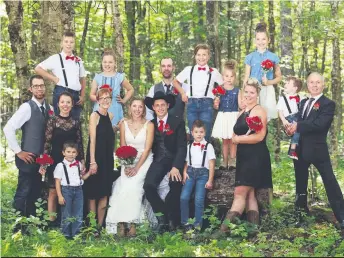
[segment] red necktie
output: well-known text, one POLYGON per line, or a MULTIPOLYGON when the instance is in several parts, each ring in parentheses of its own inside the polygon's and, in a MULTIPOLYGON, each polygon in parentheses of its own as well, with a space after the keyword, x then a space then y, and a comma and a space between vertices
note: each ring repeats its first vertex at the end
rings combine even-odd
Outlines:
POLYGON ((199 143, 194 142, 193 145, 194 146, 201 146, 201 144, 199 143))
POLYGON ((74 58, 76 57, 72 56, 66 56, 66 60, 70 60, 69 59, 73 61, 74 61, 74 58))
POLYGON ((299 103, 300 99, 301 98, 297 95, 298 96, 289 96, 289 98, 290 100, 295 99, 296 103, 299 103))
POLYGON ((198 70, 201 70, 206 71, 206 68, 204 67, 198 67, 198 70))
POLYGON ((161 120, 159 122, 158 130, 161 132, 163 132, 163 128, 164 122, 165 121, 161 120))
POLYGON ((76 162, 70 164, 69 166, 71 167, 76 166, 78 166, 79 162, 78 161, 74 161, 76 162))

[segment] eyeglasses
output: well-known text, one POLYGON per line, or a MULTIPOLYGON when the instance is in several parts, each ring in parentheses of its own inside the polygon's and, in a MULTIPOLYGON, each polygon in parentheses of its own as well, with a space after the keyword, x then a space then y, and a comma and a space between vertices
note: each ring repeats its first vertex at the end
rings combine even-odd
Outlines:
POLYGON ((39 85, 32 85, 31 87, 34 89, 40 89, 38 88, 43 89, 45 88, 45 85, 43 84, 39 85))
POLYGON ((98 99, 100 100, 98 101, 110 101, 113 99, 110 97, 103 97, 98 99))

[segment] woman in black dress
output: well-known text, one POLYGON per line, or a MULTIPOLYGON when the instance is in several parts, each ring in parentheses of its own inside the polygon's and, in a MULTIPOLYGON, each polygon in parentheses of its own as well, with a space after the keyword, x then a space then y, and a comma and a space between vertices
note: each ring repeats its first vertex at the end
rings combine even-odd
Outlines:
MULTIPOLYGON (((255 189, 264 188, 272 188, 272 181, 270 155, 266 144, 267 128, 267 115, 265 110, 258 103, 258 99, 260 87, 258 81, 254 79, 249 79, 244 89, 244 101, 247 107, 240 113, 234 128, 233 143, 237 144, 237 155, 236 172, 234 198, 232 206, 226 217, 230 222, 241 216, 246 208, 247 221, 255 224, 259 223, 258 205, 255 195, 255 189), (257 132, 252 131, 249 135, 246 135, 249 129, 245 119, 248 117, 253 117, 255 116, 260 117, 263 125, 262 129, 257 132)), ((222 223, 220 231, 228 232, 228 226, 222 223)))
POLYGON ((84 182, 84 192, 85 196, 88 200, 89 210, 97 214, 98 226, 102 226, 106 210, 107 200, 111 193, 113 180, 114 158, 114 137, 115 135, 113 130, 111 121, 113 116, 108 110, 111 104, 112 98, 111 90, 107 88, 101 88, 97 92, 97 100, 99 104, 98 110, 92 113, 90 117, 89 132, 89 141, 86 160, 87 160, 86 168, 94 175, 84 182), (98 208, 97 206, 96 201, 98 201, 98 208))
MULTIPOLYGON (((59 115, 55 116, 51 113, 47 125, 45 135, 44 153, 49 154, 53 159, 55 163, 47 168, 47 180, 49 189, 48 204, 48 209, 49 215, 57 212, 57 195, 55 187, 55 181, 53 173, 55 168, 58 163, 62 162, 64 158, 62 152, 63 144, 67 141, 75 141, 78 145, 78 153, 77 160, 82 162, 85 168, 84 155, 81 126, 80 121, 71 117, 71 110, 73 106, 73 100, 72 95, 68 92, 64 92, 59 96, 58 105, 60 111, 59 115)), ((50 221, 53 222, 57 219, 55 215, 50 215, 50 221)), ((59 225, 58 221, 55 225, 59 225)))

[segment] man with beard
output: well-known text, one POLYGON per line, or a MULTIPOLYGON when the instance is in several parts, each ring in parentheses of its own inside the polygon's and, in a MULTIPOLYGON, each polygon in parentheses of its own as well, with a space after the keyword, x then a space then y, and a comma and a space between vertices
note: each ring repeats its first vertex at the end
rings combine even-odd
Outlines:
MULTIPOLYGON (((45 129, 47 121, 51 112, 51 108, 45 101, 45 84, 42 76, 38 75, 35 75, 30 78, 30 86, 28 90, 33 94, 32 99, 22 104, 19 108, 9 120, 3 130, 9 146, 15 152, 15 161, 16 165, 19 170, 18 179, 18 183, 13 203, 14 208, 21 213, 22 216, 28 217, 36 214, 35 202, 40 196, 42 184, 41 180, 42 176, 39 173, 39 166, 35 161, 36 157, 40 156, 43 152, 44 141, 45 137, 45 129), (21 127, 22 131, 21 145, 20 147, 17 141, 15 132, 21 127)), ((20 228, 16 226, 15 231, 19 230, 20 228)))
MULTIPOLYGON (((178 92, 174 90, 174 88, 172 84, 174 75, 175 66, 171 57, 163 57, 160 63, 160 71, 163 77, 163 80, 157 84, 151 87, 147 95, 147 97, 153 98, 156 92, 160 91, 166 94, 171 94, 176 97, 175 106, 171 109, 169 109, 168 114, 175 116, 184 120, 185 105, 181 98, 181 96, 178 92)), ((154 117, 154 111, 146 107, 146 119, 151 121, 154 117)), ((183 84, 182 87, 186 87, 186 84, 183 84)))

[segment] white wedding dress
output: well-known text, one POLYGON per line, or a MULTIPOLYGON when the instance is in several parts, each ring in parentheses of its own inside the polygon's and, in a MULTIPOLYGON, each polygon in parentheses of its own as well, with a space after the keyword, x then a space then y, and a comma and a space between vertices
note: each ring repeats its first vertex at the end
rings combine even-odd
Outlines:
MULTIPOLYGON (((121 176, 113 183, 112 194, 109 201, 109 207, 106 219, 106 229, 108 233, 115 234, 117 233, 117 225, 119 222, 134 223, 141 223, 147 220, 150 222, 151 226, 155 226, 156 222, 156 218, 149 203, 146 200, 143 202, 144 189, 143 188, 144 181, 148 170, 153 160, 153 155, 151 151, 135 176, 131 177, 127 177, 124 172, 125 166, 122 164, 121 171, 121 176)), ((137 163, 144 150, 145 146, 147 131, 147 125, 149 121, 147 121, 135 137, 130 130, 126 121, 124 121, 125 129, 125 138, 126 144, 136 148, 138 152, 135 163, 137 163)), ((161 183, 158 190, 161 197, 164 199, 169 191, 168 179, 166 176, 161 183)))

